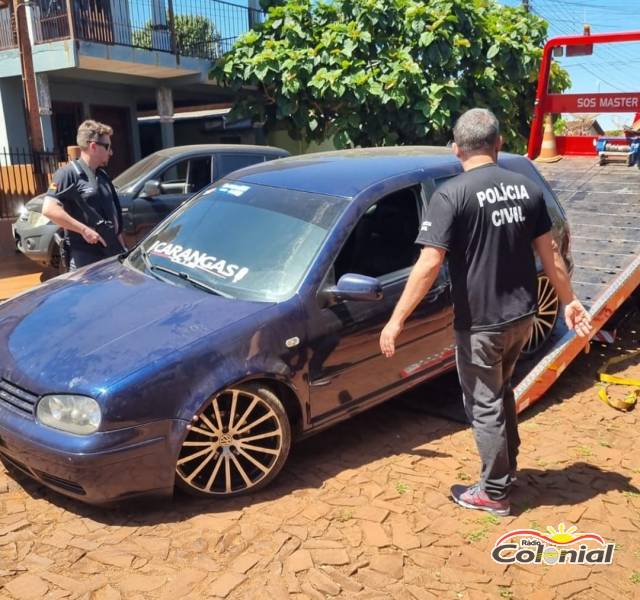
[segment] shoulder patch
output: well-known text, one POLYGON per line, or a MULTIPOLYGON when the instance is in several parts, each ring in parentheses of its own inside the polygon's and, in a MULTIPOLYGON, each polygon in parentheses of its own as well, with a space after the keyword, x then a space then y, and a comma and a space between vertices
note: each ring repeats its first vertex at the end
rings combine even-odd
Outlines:
POLYGON ((57 192, 58 188, 58 184, 52 181, 49 186, 48 188, 48 192, 53 192, 53 193, 57 192))

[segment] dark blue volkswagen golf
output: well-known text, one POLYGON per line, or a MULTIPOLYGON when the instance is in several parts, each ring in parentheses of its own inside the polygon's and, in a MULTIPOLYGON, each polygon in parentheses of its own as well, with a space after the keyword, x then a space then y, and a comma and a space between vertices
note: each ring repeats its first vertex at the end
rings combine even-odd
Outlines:
MULTIPOLYGON (((192 199, 161 224, 132 252, 57 278, 0 306, 0 458, 9 470, 18 470, 63 493, 96 504, 139 494, 170 494, 176 484, 197 495, 223 498, 259 489, 279 474, 293 441, 358 413, 453 366, 452 311, 446 267, 406 327, 393 359, 384 359, 378 349, 378 335, 399 296, 420 248, 414 244, 424 207, 438 184, 460 172, 460 164, 445 148, 395 148, 339 152, 289 158, 238 171, 192 199)), ((500 164, 534 178, 544 189, 558 244, 567 253, 568 239, 565 216, 552 193, 528 159, 504 154, 500 164)), ((540 277, 540 311, 527 351, 534 352, 544 342, 557 317, 558 302, 544 277, 540 277)))

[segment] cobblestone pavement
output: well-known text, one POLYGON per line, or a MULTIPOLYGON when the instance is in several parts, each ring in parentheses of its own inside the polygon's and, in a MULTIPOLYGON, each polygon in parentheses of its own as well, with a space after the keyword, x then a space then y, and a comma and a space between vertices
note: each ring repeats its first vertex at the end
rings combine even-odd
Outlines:
MULTIPOLYGON (((471 431, 458 424, 411 409, 401 397, 296 446, 284 471, 269 490, 234 501, 206 502, 179 495, 172 501, 143 500, 114 508, 91 508, 56 494, 24 478, 13 479, 0 466, 0 600, 80 598, 89 600, 215 598, 270 600, 338 598, 342 599, 519 598, 550 600, 557 598, 640 598, 640 433, 637 410, 621 414, 598 401, 592 379, 605 357, 617 351, 596 348, 576 361, 543 400, 521 417, 522 448, 519 478, 512 495, 513 517, 499 518, 455 506, 448 497, 450 485, 475 479, 479 466, 471 431), (499 566, 489 556, 496 539, 513 529, 557 527, 561 523, 576 525, 580 533, 594 532, 617 544, 612 564, 594 567, 561 565, 499 566)), ((456 393, 454 377, 426 386, 413 393, 427 402, 431 394, 456 393)), ((625 349, 637 349, 640 317, 626 323, 625 349)), ((639 363, 628 371, 640 378, 639 363)))

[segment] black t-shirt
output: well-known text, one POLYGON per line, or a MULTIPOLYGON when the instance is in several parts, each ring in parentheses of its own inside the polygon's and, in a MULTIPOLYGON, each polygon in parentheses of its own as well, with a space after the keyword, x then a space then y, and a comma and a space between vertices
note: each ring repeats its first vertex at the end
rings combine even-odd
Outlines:
MULTIPOLYGON (((64 191, 74 184, 77 184, 78 191, 87 203, 106 221, 112 222, 115 226, 116 232, 120 232, 122 219, 119 201, 114 192, 107 173, 101 168, 97 169, 94 176, 87 165, 82 164, 79 159, 75 165, 71 162, 57 170, 53 176, 47 195, 55 198, 60 202, 67 213, 82 223, 92 226, 91 222, 76 201, 72 199, 73 194, 64 194, 64 191)), ((72 231, 65 231, 72 252, 77 251, 87 254, 95 254, 97 259, 102 258, 106 255, 119 253, 122 248, 105 249, 97 244, 88 244, 80 234, 72 231)))
POLYGON ((496 328, 536 312, 537 306, 537 276, 532 241, 550 230, 551 224, 541 189, 530 179, 491 163, 469 170, 446 182, 436 190, 430 200, 416 243, 447 249, 454 307, 454 328, 458 330, 479 330, 496 328))

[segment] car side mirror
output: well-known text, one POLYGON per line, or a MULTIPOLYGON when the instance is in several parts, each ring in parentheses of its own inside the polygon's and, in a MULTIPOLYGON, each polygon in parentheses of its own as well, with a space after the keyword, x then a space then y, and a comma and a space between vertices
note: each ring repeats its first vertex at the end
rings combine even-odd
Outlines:
POLYGON ((148 198, 160 195, 162 191, 160 182, 156 180, 147 180, 144 185, 141 196, 148 198))
POLYGON ((324 289, 322 294, 327 301, 349 300, 356 301, 375 301, 383 298, 383 293, 380 281, 376 278, 358 274, 348 273, 341 276, 336 286, 331 286, 324 289))

